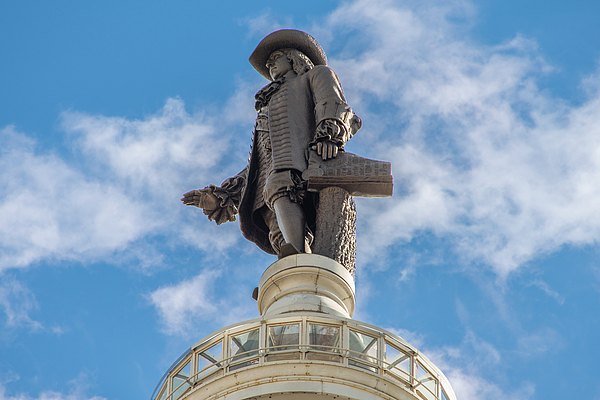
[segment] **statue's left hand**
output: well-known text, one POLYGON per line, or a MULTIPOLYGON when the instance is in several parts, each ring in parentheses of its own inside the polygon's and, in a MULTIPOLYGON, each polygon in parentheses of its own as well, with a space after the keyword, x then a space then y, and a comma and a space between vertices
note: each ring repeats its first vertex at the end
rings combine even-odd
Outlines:
POLYGON ((337 144, 330 141, 323 141, 319 142, 312 146, 312 149, 317 151, 317 154, 322 157, 323 161, 337 157, 339 151, 339 147, 337 144))

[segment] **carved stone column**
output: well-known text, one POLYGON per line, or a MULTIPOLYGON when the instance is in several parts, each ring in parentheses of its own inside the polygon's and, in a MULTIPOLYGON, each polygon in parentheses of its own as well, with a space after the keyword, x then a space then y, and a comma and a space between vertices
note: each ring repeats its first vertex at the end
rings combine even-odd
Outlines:
POLYGON ((319 203, 316 218, 315 246, 313 253, 329 257, 342 265, 355 277, 356 241, 356 208, 354 198, 344 189, 334 186, 323 189, 319 191, 319 203))

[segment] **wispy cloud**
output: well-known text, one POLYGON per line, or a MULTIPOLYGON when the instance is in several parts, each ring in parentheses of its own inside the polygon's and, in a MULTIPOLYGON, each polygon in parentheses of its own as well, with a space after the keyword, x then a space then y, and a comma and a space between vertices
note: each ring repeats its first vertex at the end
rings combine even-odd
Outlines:
POLYGON ((256 37, 260 36, 263 37, 272 32, 283 28, 288 29, 294 25, 291 18, 287 17, 284 21, 280 21, 280 19, 273 16, 271 9, 263 10, 257 15, 241 20, 240 24, 246 26, 248 31, 247 37, 256 37))
POLYGON ((0 308, 3 312, 5 316, 5 326, 9 328, 24 327, 35 331, 42 328, 42 324, 31 317, 29 312, 38 309, 38 304, 33 293, 28 288, 11 276, 0 276, 0 308))
POLYGON ((546 294, 555 300, 559 305, 563 305, 565 300, 564 296, 550 288, 550 287, 547 283, 542 280, 537 279, 530 282, 530 285, 538 287, 541 290, 546 294))
POLYGON ((0 184, 3 188, 0 197, 0 243, 1 248, 0 269, 25 266, 45 258, 73 259, 83 254, 93 255, 118 249, 143 234, 143 206, 128 198, 113 185, 101 183, 87 177, 53 153, 39 154, 35 152, 35 144, 13 128, 8 127, 0 131, 3 143, 0 159, 0 184))
POLYGON ((167 335, 178 335, 186 338, 192 337, 200 330, 206 331, 206 323, 217 323, 215 328, 254 317, 257 311, 251 306, 256 304, 250 300, 249 292, 244 295, 240 295, 240 291, 232 290, 232 282, 228 282, 230 289, 225 291, 225 296, 221 297, 216 295, 217 287, 223 287, 224 282, 217 279, 222 275, 218 270, 206 270, 191 279, 184 280, 176 284, 162 287, 154 291, 147 296, 149 301, 157 310, 163 330, 167 335))
POLYGON ((458 398, 464 400, 499 400, 507 398, 522 400, 535 398, 535 384, 526 380, 508 385, 505 378, 506 371, 499 362, 500 360, 499 351, 490 344, 479 338, 471 332, 467 332, 465 339, 461 345, 456 347, 446 346, 439 348, 424 348, 425 353, 444 373, 450 382, 458 398), (489 373, 492 369, 496 373, 489 373))
POLYGON ((186 179, 185 171, 206 171, 216 166, 225 152, 228 143, 222 138, 216 135, 216 128, 210 118, 201 115, 195 116, 188 113, 181 99, 169 99, 161 111, 142 120, 129 120, 125 118, 90 115, 73 111, 62 113, 62 125, 65 130, 75 141, 76 146, 86 158, 86 162, 103 170, 95 172, 101 177, 125 181, 132 191, 140 192, 140 196, 151 194, 155 196, 164 197, 180 190, 180 186, 186 179))
POLYGON ((334 44, 342 50, 329 60, 342 79, 349 101, 364 119, 361 143, 373 155, 393 162, 397 194, 390 200, 374 200, 362 203, 361 215, 366 231, 361 238, 362 261, 381 253, 390 246, 407 243, 424 231, 449 240, 459 255, 468 263, 484 263, 503 278, 535 257, 556 251, 565 245, 597 244, 600 236, 600 186, 593 184, 600 179, 600 96, 598 89, 599 74, 589 77, 586 84, 588 100, 579 105, 572 105, 537 87, 538 79, 552 72, 552 68, 544 62, 534 40, 519 36, 495 46, 486 46, 468 41, 462 21, 471 19, 472 9, 468 2, 434 3, 414 7, 395 2, 358 0, 344 5, 330 15, 320 29, 329 32, 342 32, 350 36, 347 42, 334 44), (458 16, 462 18, 460 26, 454 23, 458 16))
POLYGON ((11 126, 1 129, 0 174, 0 270, 28 265, 46 259, 92 261, 117 254, 124 260, 134 257, 142 268, 160 265, 162 256, 146 243, 146 238, 161 235, 204 249, 221 250, 235 242, 239 236, 235 226, 220 227, 218 236, 213 234, 211 224, 200 230, 193 225, 205 217, 199 212, 191 213, 178 200, 184 192, 211 183, 219 183, 228 171, 233 174, 238 157, 231 157, 224 167, 221 161, 238 143, 227 139, 239 128, 241 115, 252 121, 252 102, 247 87, 240 83, 240 90, 231 97, 222 109, 215 108, 213 112, 189 114, 180 99, 169 99, 162 110, 139 121, 70 111, 63 113, 61 121, 70 141, 73 156, 68 160, 51 151, 39 151, 35 142, 11 126), (249 112, 230 113, 229 108, 244 110, 238 104, 247 99, 249 112))
POLYGON ((459 366, 448 364, 443 364, 446 377, 449 379, 458 398, 462 400, 500 400, 508 398, 519 400, 533 399, 535 392, 535 385, 530 382, 524 382, 517 388, 513 390, 505 390, 503 386, 493 382, 477 374, 467 372, 459 366))
MULTIPOLYGON (((89 389, 90 385, 89 382, 91 378, 87 372, 81 372, 76 379, 69 381, 69 386, 71 386, 69 393, 63 393, 55 391, 43 391, 37 396, 32 396, 26 393, 10 394, 7 393, 6 382, 0 384, 0 400, 106 400, 104 397, 96 396, 91 397, 85 394, 89 389)), ((12 380, 18 380, 18 376, 14 376, 12 380)))
POLYGON ((535 386, 530 382, 526 381, 510 384, 511 390, 506 390, 505 373, 499 350, 472 332, 467 330, 462 342, 457 346, 432 347, 427 345, 426 339, 422 335, 406 330, 389 328, 387 329, 403 338, 423 352, 435 365, 441 369, 450 382, 458 399, 465 400, 499 400, 507 398, 522 400, 534 398, 535 386), (487 373, 494 370, 493 374, 487 373))
POLYGON ((518 338, 518 345, 517 350, 519 356, 528 358, 538 356, 546 356, 550 354, 556 353, 565 347, 565 343, 564 339, 556 330, 546 327, 540 329, 533 333, 525 334, 518 338))

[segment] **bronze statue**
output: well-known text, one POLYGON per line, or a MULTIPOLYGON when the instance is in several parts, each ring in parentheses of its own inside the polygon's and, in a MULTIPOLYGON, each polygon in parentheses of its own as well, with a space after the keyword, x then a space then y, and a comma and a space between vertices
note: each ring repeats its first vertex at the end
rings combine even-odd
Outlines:
POLYGON ((351 208, 355 206, 350 195, 377 196, 391 196, 391 176, 389 164, 363 158, 344 152, 344 144, 361 128, 362 122, 353 112, 346 102, 341 85, 335 73, 328 67, 325 52, 312 36, 298 30, 282 30, 271 33, 261 41, 248 60, 257 71, 271 82, 257 93, 255 107, 257 115, 249 164, 237 175, 224 181, 220 187, 211 185, 201 190, 193 190, 183 195, 182 203, 202 208, 207 216, 218 224, 234 220, 239 211, 241 230, 244 236, 266 252, 281 257, 301 252, 311 252, 314 247, 313 238, 316 227, 320 191, 331 186, 341 187, 351 208))

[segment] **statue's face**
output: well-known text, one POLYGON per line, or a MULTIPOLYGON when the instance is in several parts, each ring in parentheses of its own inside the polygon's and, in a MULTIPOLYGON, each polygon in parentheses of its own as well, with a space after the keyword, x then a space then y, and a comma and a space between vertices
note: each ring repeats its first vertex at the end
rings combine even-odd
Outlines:
POLYGON ((277 50, 271 54, 266 64, 266 66, 269 70, 271 78, 274 80, 284 75, 289 71, 293 69, 291 64, 284 52, 277 50))

